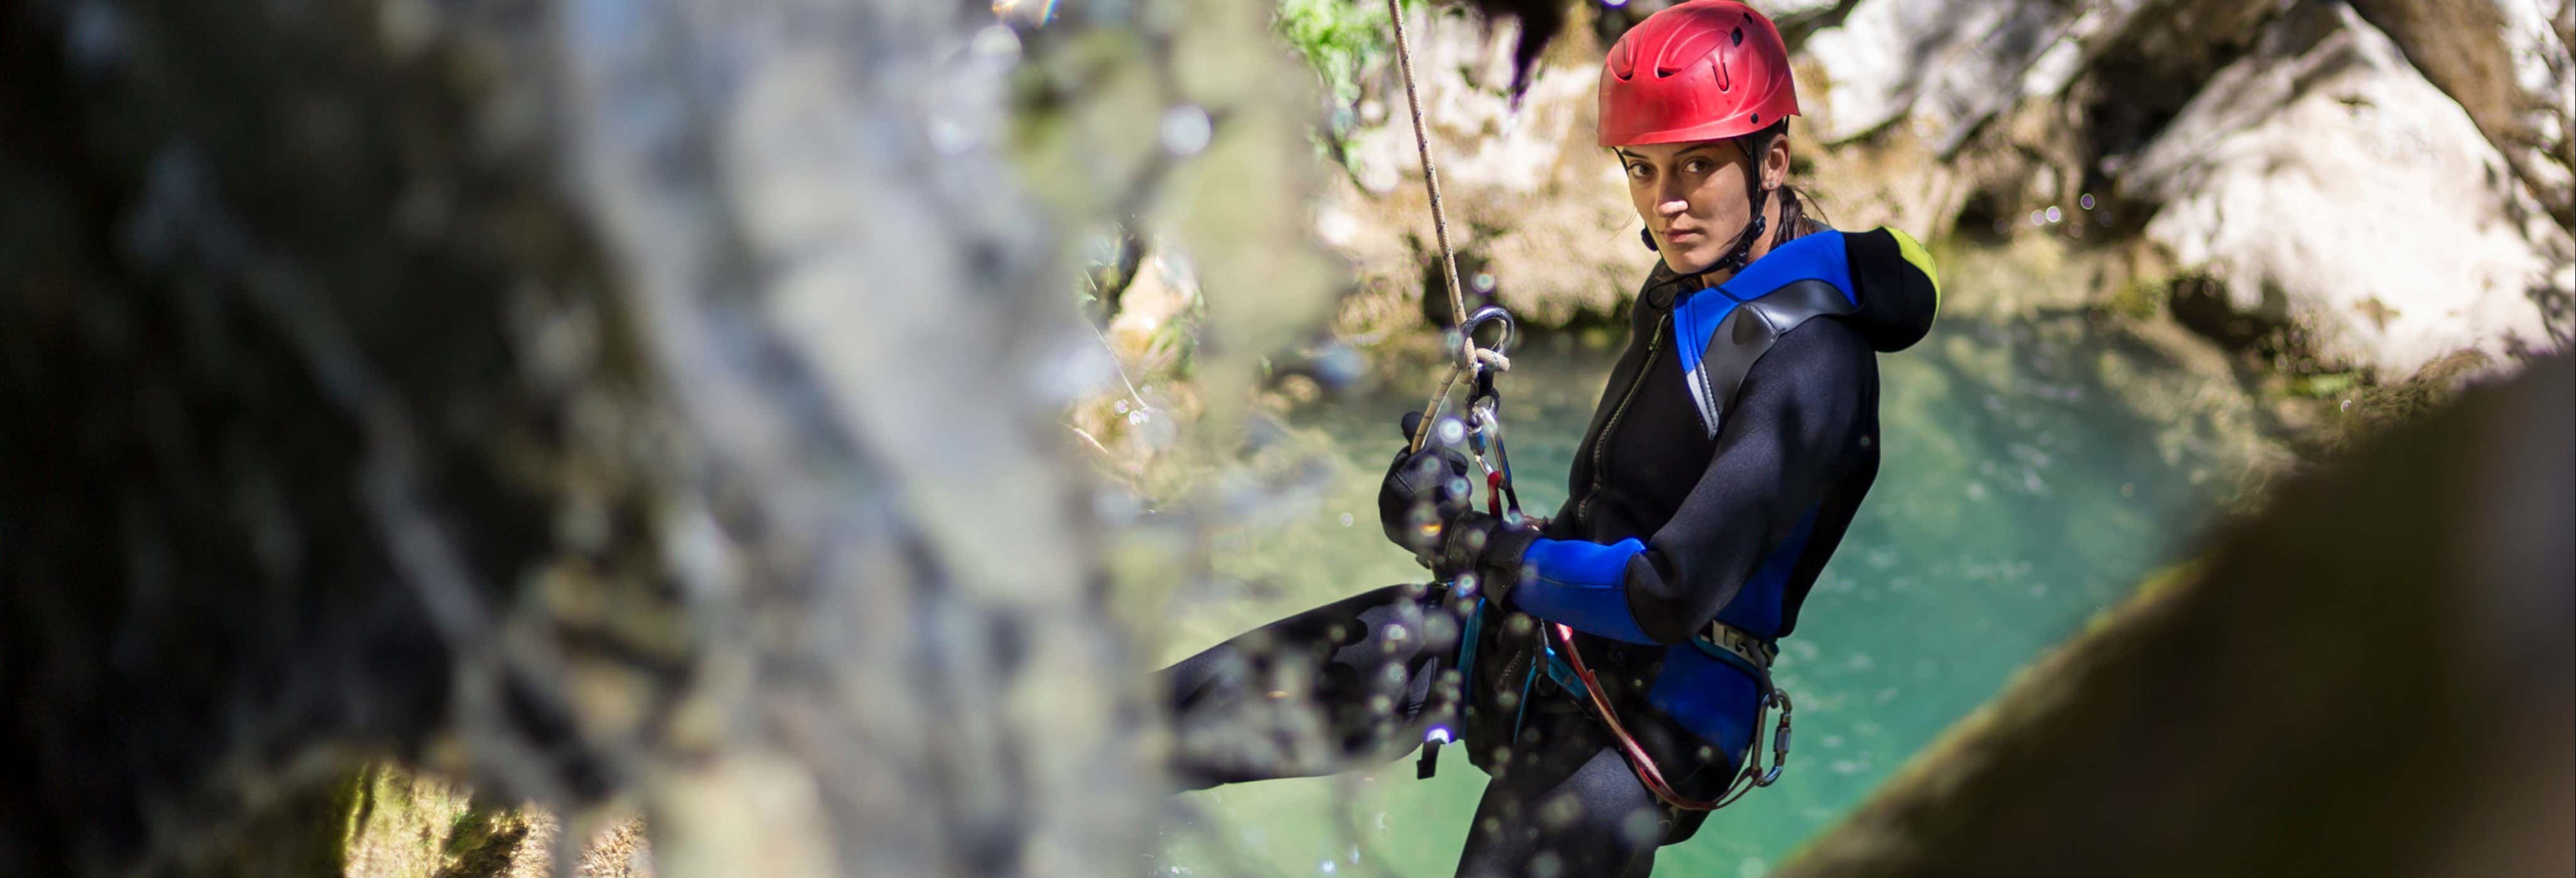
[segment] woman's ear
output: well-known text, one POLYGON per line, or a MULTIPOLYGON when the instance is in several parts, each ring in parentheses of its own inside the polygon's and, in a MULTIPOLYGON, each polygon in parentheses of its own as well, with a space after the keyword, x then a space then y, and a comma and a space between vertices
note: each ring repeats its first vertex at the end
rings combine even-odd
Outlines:
POLYGON ((1785 186, 1791 163, 1790 151, 1787 134, 1783 133, 1772 138, 1764 154, 1762 165, 1763 186, 1767 190, 1776 190, 1785 186))

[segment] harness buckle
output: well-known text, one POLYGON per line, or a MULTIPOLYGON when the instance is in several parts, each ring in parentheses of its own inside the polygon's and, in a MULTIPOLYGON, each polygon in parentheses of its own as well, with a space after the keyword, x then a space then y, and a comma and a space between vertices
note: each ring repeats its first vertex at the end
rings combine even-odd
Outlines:
POLYGON ((1767 688, 1769 672, 1777 657, 1778 649, 1775 641, 1757 636, 1719 621, 1713 621, 1697 635, 1705 642, 1740 658, 1759 671, 1767 688))

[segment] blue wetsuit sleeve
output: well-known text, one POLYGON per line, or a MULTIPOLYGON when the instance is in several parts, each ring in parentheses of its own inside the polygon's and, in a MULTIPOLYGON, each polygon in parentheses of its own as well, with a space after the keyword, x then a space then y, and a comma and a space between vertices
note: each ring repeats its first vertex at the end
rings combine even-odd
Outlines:
POLYGON ((1646 549, 1644 543, 1632 538, 1608 545, 1585 541, 1540 539, 1533 542, 1522 558, 1522 578, 1512 594, 1513 606, 1543 619, 1564 623, 1587 633, 1635 643, 1655 642, 1638 626, 1626 599, 1626 570, 1629 562, 1646 549))
POLYGON ((1535 540, 1524 554, 1510 602, 1522 611, 1599 636, 1638 643, 1677 643, 1687 639, 1726 606, 1846 468, 1876 452, 1859 441, 1875 428, 1875 355, 1854 330, 1834 319, 1815 319, 1781 336, 1748 373, 1721 428, 1710 464, 1673 517, 1647 540, 1626 539, 1613 544, 1554 539, 1535 540))

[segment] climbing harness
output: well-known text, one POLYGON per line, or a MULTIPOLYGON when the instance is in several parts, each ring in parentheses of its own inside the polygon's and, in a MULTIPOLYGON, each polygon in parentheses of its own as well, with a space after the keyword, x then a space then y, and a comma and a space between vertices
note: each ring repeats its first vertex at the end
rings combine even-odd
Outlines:
MULTIPOLYGON (((1552 682, 1583 699, 1610 731, 1615 744, 1656 799, 1677 810, 1710 811, 1732 804, 1753 788, 1771 786, 1780 777, 1789 752, 1792 706, 1788 696, 1771 683, 1767 658, 1757 664, 1735 650, 1716 645, 1721 631, 1750 641, 1755 639, 1722 623, 1712 622, 1710 630, 1693 639, 1693 646, 1747 673, 1757 683, 1756 739, 1745 755, 1745 765, 1715 800, 1690 799, 1672 788, 1650 755, 1623 726, 1599 682, 1574 646, 1572 627, 1559 623, 1547 623, 1543 629, 1554 634, 1556 642, 1547 646, 1547 669, 1552 682), (1771 763, 1766 769, 1762 764, 1758 737, 1774 706, 1781 712, 1773 734, 1771 763), (1573 679, 1568 680, 1560 662, 1573 679)), ((1762 645, 1768 655, 1768 642, 1755 640, 1762 645)))
MULTIPOLYGON (((1386 0, 1395 38, 1399 73, 1404 86, 1457 338, 1457 355, 1448 374, 1428 400, 1407 448, 1419 452, 1432 436, 1449 395, 1463 377, 1471 387, 1464 414, 1470 451, 1485 477, 1488 513, 1517 524, 1522 517, 1503 436, 1495 378, 1511 366, 1506 352, 1517 336, 1517 326, 1505 309, 1493 304, 1468 315, 1445 218, 1445 206, 1430 149, 1400 0, 1386 0), (1477 345, 1475 331, 1492 321, 1502 324, 1502 338, 1490 348, 1477 345)), ((1528 690, 1543 667, 1552 681, 1581 698, 1607 728, 1624 758, 1658 801, 1681 811, 1709 811, 1732 803, 1753 788, 1772 785, 1780 776, 1789 750, 1791 702, 1772 682, 1768 668, 1776 650, 1770 643, 1714 621, 1708 630, 1691 641, 1696 647, 1748 674, 1758 685, 1755 747, 1749 748, 1743 768, 1714 801, 1684 797, 1666 781, 1659 766, 1621 722, 1606 693, 1580 655, 1569 626, 1551 623, 1539 627, 1539 645, 1546 662, 1531 662, 1522 686, 1521 708, 1526 709, 1528 690), (1774 706, 1781 714, 1772 737, 1772 761, 1766 769, 1761 763, 1758 736, 1774 706)), ((1473 676, 1475 652, 1487 603, 1470 573, 1447 585, 1453 600, 1474 597, 1456 666, 1460 678, 1473 676)), ((1450 728, 1436 725, 1427 731, 1416 771, 1421 778, 1434 776, 1440 747, 1456 737, 1450 728)), ((1757 221, 1728 256, 1739 266, 1748 244, 1761 235, 1760 202, 1755 201, 1757 221)), ((1430 673, 1444 677, 1436 662, 1430 673)))

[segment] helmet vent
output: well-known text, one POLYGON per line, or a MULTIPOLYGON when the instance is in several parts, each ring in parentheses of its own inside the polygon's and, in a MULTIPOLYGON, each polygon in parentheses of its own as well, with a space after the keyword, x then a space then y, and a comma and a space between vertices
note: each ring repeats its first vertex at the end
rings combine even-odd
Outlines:
POLYGON ((1743 43, 1744 33, 1740 26, 1733 29, 1731 33, 1731 37, 1732 45, 1739 46, 1743 43))

